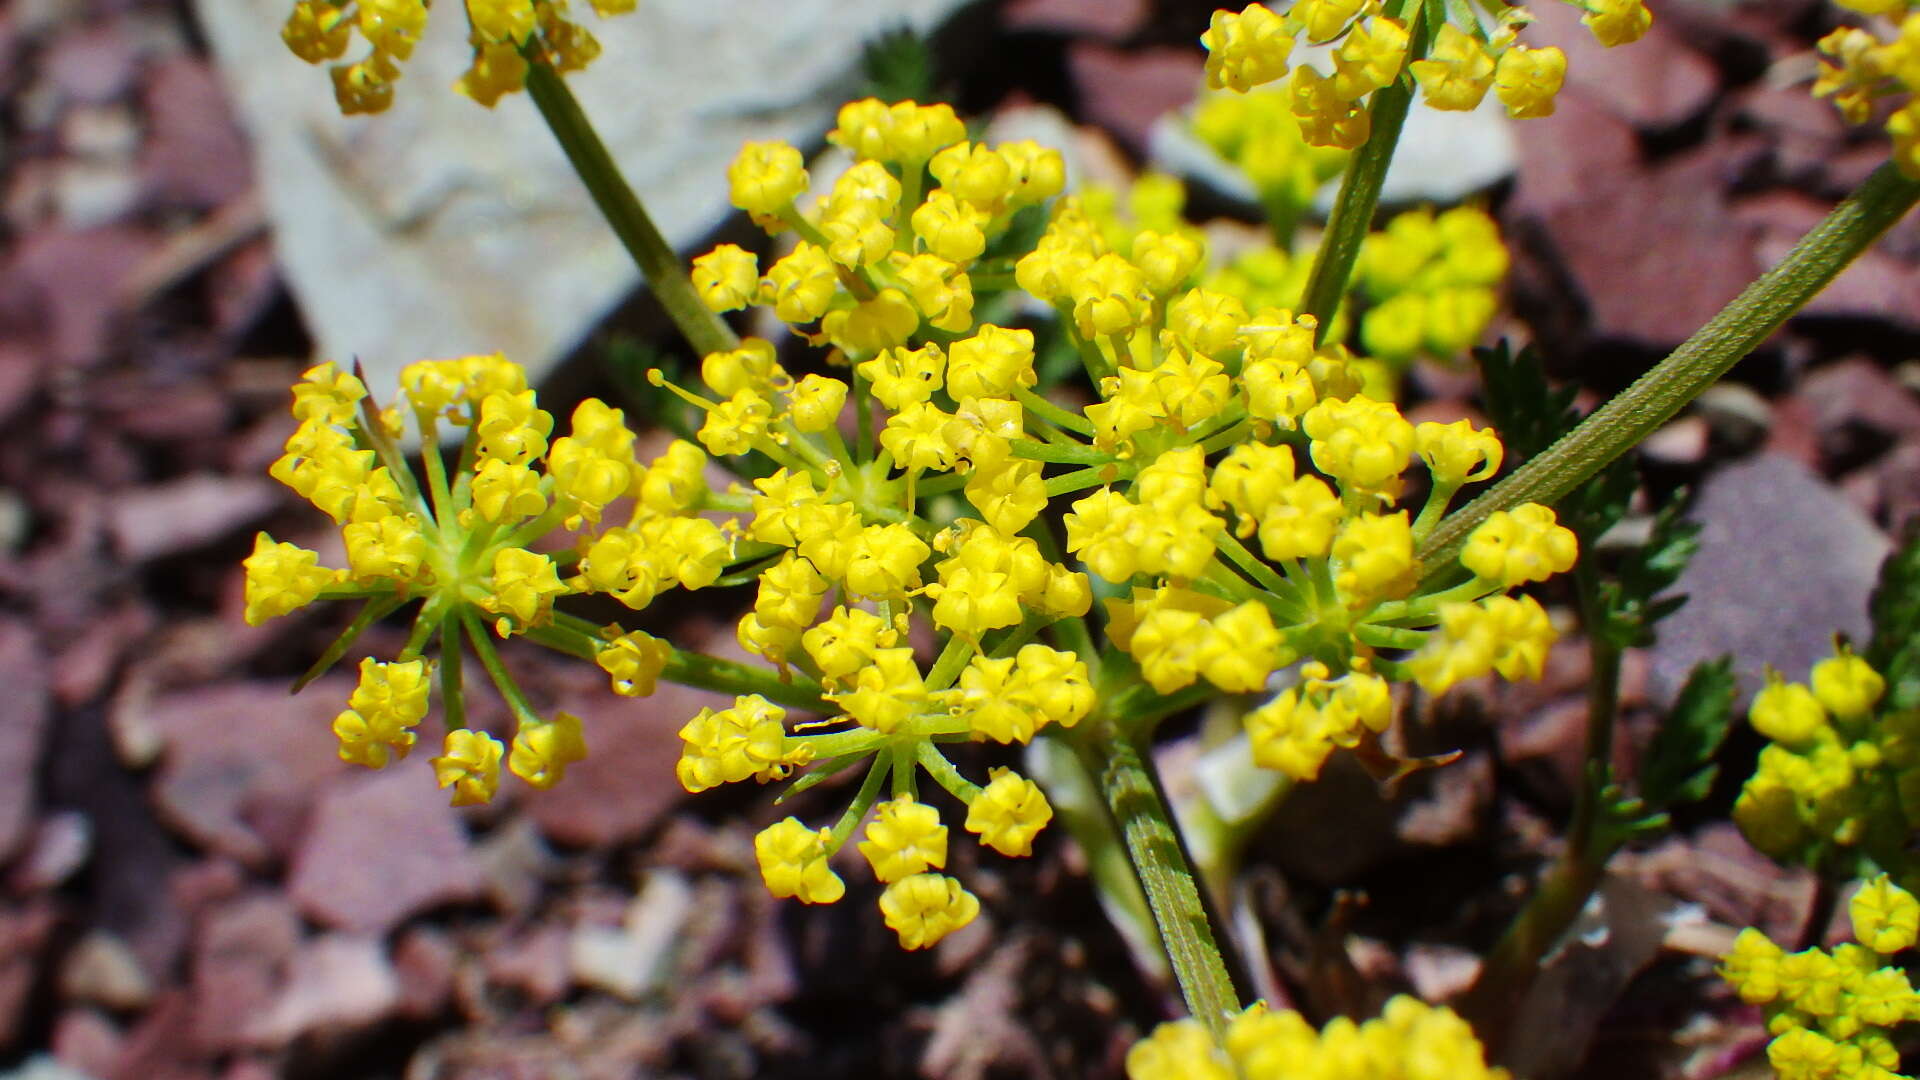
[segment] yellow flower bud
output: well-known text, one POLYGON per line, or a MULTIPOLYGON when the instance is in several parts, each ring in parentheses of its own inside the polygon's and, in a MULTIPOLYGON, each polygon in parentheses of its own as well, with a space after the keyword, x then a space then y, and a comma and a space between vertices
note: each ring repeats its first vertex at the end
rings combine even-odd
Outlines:
POLYGON ((845 885, 827 864, 831 829, 810 830, 796 818, 789 817, 762 830, 755 838, 755 855, 764 881, 771 894, 778 898, 793 897, 810 904, 835 902, 844 895, 845 885))
POLYGON ((488 733, 459 728, 446 734, 443 755, 430 759, 435 771, 437 787, 453 789, 452 805, 457 806, 489 803, 498 789, 504 748, 501 743, 488 733))
POLYGON ((1841 718, 1861 717, 1867 714, 1879 700, 1885 689, 1886 680, 1862 659, 1843 646, 1836 656, 1821 660, 1813 666, 1810 679, 1812 694, 1828 711, 1841 718))
POLYGON ((289 613, 313 601, 323 588, 335 580, 336 572, 317 566, 318 554, 290 543, 276 542, 265 532, 258 532, 252 554, 243 563, 246 573, 244 618, 248 625, 257 626, 272 618, 289 613))
POLYGON ((1501 55, 1495 70, 1495 92, 1513 118, 1551 117, 1555 109, 1555 97, 1564 82, 1566 63, 1565 54, 1556 47, 1533 49, 1516 44, 1501 55))
POLYGON ((993 767, 989 772, 990 781, 969 803, 965 829, 979 836, 982 844, 1006 856, 1021 857, 1031 855, 1033 838, 1051 821, 1053 810, 1038 786, 1005 767, 993 767))
POLYGON ((634 630, 606 642, 595 654, 596 664, 609 674, 613 692, 622 696, 649 696, 655 691, 658 678, 674 652, 669 644, 643 631, 634 630))
POLYGON ((508 769, 532 786, 541 789, 549 788, 561 780, 568 765, 584 759, 587 753, 579 718, 565 712, 557 712, 552 721, 543 722, 522 720, 514 739, 508 759, 508 769))
POLYGON ((940 874, 924 873, 904 878, 889 885, 882 895, 880 905, 886 924, 898 934, 902 947, 911 950, 931 947, 948 934, 970 923, 979 913, 979 901, 955 880, 940 874))
POLYGON ((809 180, 800 151, 782 142, 747 142, 728 169, 732 204, 756 216, 756 220, 773 219, 792 208, 792 200, 807 189, 809 180))
POLYGON ((1236 14, 1226 10, 1215 10, 1200 42, 1209 52, 1206 64, 1208 86, 1216 90, 1227 88, 1243 93, 1255 86, 1274 81, 1285 76, 1288 70, 1288 58, 1296 39, 1285 31, 1285 21, 1262 4, 1254 3, 1236 14))
POLYGON ((1421 88, 1428 106, 1442 110, 1467 111, 1476 108, 1495 79, 1495 63, 1479 39, 1449 22, 1441 26, 1426 59, 1413 62, 1409 68, 1421 88))
POLYGON ((904 795, 879 804, 858 848, 882 883, 892 883, 928 870, 944 868, 946 862, 948 829, 940 822, 937 810, 904 795))
POLYGON ((752 303, 758 291, 759 274, 757 256, 735 245, 723 244, 694 259, 692 269, 692 284, 709 310, 719 312, 741 309, 752 303))

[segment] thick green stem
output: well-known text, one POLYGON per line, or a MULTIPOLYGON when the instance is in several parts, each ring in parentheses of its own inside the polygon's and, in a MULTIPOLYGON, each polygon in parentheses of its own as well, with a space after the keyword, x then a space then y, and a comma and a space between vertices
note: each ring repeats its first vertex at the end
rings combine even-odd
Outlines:
POLYGON ((536 54, 529 54, 526 89, 575 170, 658 299, 689 344, 701 355, 738 348, 738 338, 699 298, 673 249, 668 245, 627 182, 562 77, 536 54))
MULTIPOLYGON (((1351 157, 1311 270, 1301 307, 1302 312, 1318 319, 1316 341, 1324 340, 1345 294, 1363 240, 1371 228, 1381 191, 1411 104, 1413 89, 1411 80, 1404 76, 1374 93, 1370 108, 1370 137, 1351 157)), ((1410 56, 1423 56, 1427 29, 1423 22, 1414 25, 1410 56)))
POLYGON ((1546 450, 1448 518, 1422 543, 1418 558, 1429 573, 1452 562, 1474 528, 1490 514, 1531 502, 1552 505, 1660 427, 1777 329, 1920 200, 1920 182, 1903 177, 1890 163, 1876 170, 1777 264, 1753 283, 1665 359, 1546 450))
POLYGON ((1461 1006, 1482 1041, 1492 1048, 1503 1043, 1521 995, 1531 982, 1540 958, 1566 932, 1600 881, 1604 859, 1590 858, 1591 853, 1569 847, 1541 884, 1537 893, 1509 926, 1485 961, 1481 975, 1461 1006))
POLYGON ((1099 726, 1079 746, 1099 784, 1145 894, 1190 1014, 1202 1022, 1217 1039, 1223 1035, 1228 1020, 1240 1010, 1240 1000, 1215 936, 1191 866, 1153 774, 1136 744, 1112 718, 1089 718, 1099 726))
POLYGON ((1565 935, 1601 880, 1606 865, 1619 843, 1598 833, 1613 774, 1610 768, 1616 722, 1622 649, 1601 624, 1604 615, 1599 576, 1588 561, 1576 568, 1576 584, 1589 642, 1592 670, 1588 688, 1588 714, 1584 755, 1585 767, 1564 851, 1536 893, 1515 918, 1492 951, 1468 1000, 1477 1029, 1486 1043, 1497 1046, 1504 1034, 1500 1028, 1531 984, 1547 951, 1565 935))
POLYGON ((1618 708, 1618 693, 1623 649, 1607 633, 1602 623, 1606 610, 1601 598, 1599 576, 1591 560, 1584 560, 1576 567, 1575 576, 1583 623, 1587 632, 1592 673, 1588 685, 1588 714, 1585 738, 1585 779, 1579 793, 1568 836, 1569 852, 1590 852, 1605 790, 1611 780, 1612 746, 1618 708))

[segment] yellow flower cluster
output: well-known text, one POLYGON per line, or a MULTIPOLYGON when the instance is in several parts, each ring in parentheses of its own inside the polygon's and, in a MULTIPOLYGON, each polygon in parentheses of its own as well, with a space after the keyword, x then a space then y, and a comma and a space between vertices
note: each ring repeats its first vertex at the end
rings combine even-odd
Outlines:
POLYGON ((1753 927, 1741 931, 1719 971, 1745 1002, 1763 1007, 1771 1040, 1766 1053, 1779 1080, 1898 1080, 1901 1055, 1889 1029, 1920 1018, 1920 999, 1894 955, 1912 947, 1920 930, 1920 901, 1882 875, 1861 885, 1849 904, 1855 943, 1788 953, 1753 927))
POLYGON ((1068 197, 1060 155, 1029 143, 975 144, 947 106, 850 103, 831 135, 855 160, 809 208, 797 204, 812 184, 798 149, 749 143, 728 171, 733 203, 792 244, 762 272, 757 255, 727 244, 693 260, 693 286, 715 312, 762 305, 789 328, 790 348, 756 337, 702 358, 694 390, 649 375, 700 412, 697 434, 643 465, 620 412, 589 398, 560 437, 518 368, 495 356, 419 362, 403 372, 401 404, 377 410, 356 378, 323 364, 294 391, 298 432, 273 472, 341 523, 350 566, 328 571, 313 553, 263 538, 248 566, 247 618, 257 622, 326 595, 369 598, 357 628, 417 600, 414 634, 396 659, 371 665, 337 727, 347 757, 374 765, 411 747, 436 669, 450 732, 435 771, 460 803, 491 797, 501 765, 544 788, 585 752, 575 717, 539 718, 507 673, 492 640, 516 634, 598 663, 616 694, 645 695, 663 678, 730 690, 734 704, 687 720, 676 774, 686 790, 793 778, 796 791, 866 761, 866 778, 840 818, 824 827, 787 817, 756 838, 756 860, 773 894, 826 904, 846 891, 828 860, 853 841, 884 888, 879 909, 906 948, 926 947, 978 916, 979 902, 945 871, 949 825, 920 792, 923 773, 965 808, 964 829, 1003 855, 1026 855, 1053 812, 1034 783, 1004 768, 974 784, 944 754, 947 743, 1024 744, 1049 727, 1071 728, 1121 695, 1171 712, 1214 691, 1258 695, 1300 660, 1297 682, 1248 720, 1259 759, 1300 778, 1314 776, 1334 748, 1375 744, 1393 714, 1389 680, 1417 681, 1434 693, 1487 672, 1537 678, 1554 630, 1536 601, 1507 593, 1572 565, 1574 540, 1542 506, 1490 518, 1454 567, 1418 567, 1413 554, 1462 485, 1488 480, 1501 464, 1500 440, 1469 423, 1417 424, 1360 391, 1358 358, 1318 339, 1314 319, 1203 287, 1205 240, 1180 220, 1177 184, 1134 192, 1131 221, 1068 197), (553 607, 566 594, 601 593, 637 610, 671 588, 753 585, 736 637, 772 669, 686 654, 643 632, 597 627, 553 607), (1088 372, 1092 401, 1042 394, 1032 330, 974 317, 1016 290, 1056 312, 1060 335, 1088 372), (463 636, 519 721, 511 749, 466 727, 459 691, 463 636), (712 492, 702 476, 710 455, 738 462, 750 482, 712 492), (428 448, 416 480, 397 450, 408 413, 428 448), (1421 508, 1399 506, 1416 458, 1428 472, 1421 508), (452 471, 438 451, 443 423, 466 433, 452 471), (1045 231, 1027 248, 1008 238, 1020 215, 1045 231), (828 346, 822 372, 800 346, 828 346), (827 718, 790 723, 789 708, 827 718))
MULTIPOLYGON (((1512 117, 1550 116, 1565 75, 1566 57, 1557 47, 1531 48, 1516 41, 1526 17, 1521 9, 1488 4, 1491 34, 1478 15, 1419 28, 1425 54, 1410 56, 1413 22, 1423 17, 1420 5, 1369 0, 1297 0, 1282 15, 1256 2, 1237 12, 1216 10, 1201 43, 1210 51, 1206 69, 1209 87, 1241 92, 1286 78, 1286 97, 1308 144, 1355 149, 1371 135, 1369 96, 1409 73, 1429 106, 1443 110, 1472 110, 1493 90, 1512 117), (1305 63, 1290 65, 1295 45, 1331 46, 1331 75, 1305 63)), ((1643 0, 1583 0, 1584 20, 1599 41, 1610 46, 1638 40, 1652 22, 1643 0)))
POLYGON ((1920 822, 1920 716, 1901 711, 1877 718, 1874 714, 1886 681, 1862 659, 1843 646, 1834 655, 1814 665, 1809 684, 1788 683, 1773 671, 1750 707, 1749 723, 1769 740, 1735 804, 1733 817, 1752 844, 1776 859, 1832 863, 1836 868, 1857 855, 1900 874, 1905 885, 1916 867, 1907 847, 1912 822, 1920 822))
POLYGON ((293 413, 300 423, 270 472, 339 523, 348 566, 336 570, 318 566, 318 553, 260 534, 246 562, 245 619, 254 626, 321 598, 367 597, 366 609, 329 656, 338 656, 365 625, 411 602, 420 602, 413 634, 395 662, 363 661, 359 686, 334 725, 342 759, 375 768, 409 752, 426 711, 434 666, 423 655, 437 631, 449 731, 435 769, 457 804, 487 801, 498 787, 501 763, 534 787, 549 787, 585 753, 579 720, 563 712, 548 720, 536 714, 500 663, 488 635, 572 633, 574 649, 598 660, 618 694, 649 694, 672 649, 642 632, 613 636, 562 625, 552 600, 572 592, 605 592, 631 607, 642 607, 662 589, 711 585, 731 558, 734 540, 704 517, 706 455, 689 443, 676 443, 649 465, 638 462, 621 412, 589 398, 575 410, 568 435, 551 439, 553 418, 537 406, 523 369, 498 355, 416 362, 401 372, 402 406, 375 410, 360 379, 329 363, 314 367, 294 389, 293 413), (458 662, 464 636, 510 704, 518 726, 509 752, 490 734, 463 727, 458 662), (404 414, 411 414, 424 438, 424 481, 412 475, 398 449, 404 414), (466 430, 459 468, 451 478, 437 449, 442 422, 466 430), (556 529, 585 527, 574 553, 555 556, 532 548, 556 529), (610 504, 631 497, 634 509, 623 525, 600 528, 610 504), (562 579, 569 563, 580 573, 562 579))
MULTIPOLYGON (((402 62, 408 59, 425 28, 430 0, 298 0, 282 31, 282 38, 294 55, 314 65, 343 59, 356 28, 371 50, 364 58, 350 63, 335 63, 329 69, 338 107, 347 115, 382 112, 391 105, 402 62)), ((456 84, 456 90, 491 108, 503 94, 524 88, 529 55, 563 72, 582 69, 600 53, 600 45, 590 32, 569 17, 567 0, 465 0, 473 56, 471 66, 456 84)), ((633 11, 636 0, 590 0, 592 8, 602 18, 633 11)))
POLYGON ((1506 1080, 1507 1071, 1487 1065, 1484 1050, 1467 1023, 1445 1006, 1432 1006, 1404 994, 1388 1001, 1379 1017, 1360 1023, 1337 1017, 1317 1032, 1298 1012, 1272 1010, 1258 1003, 1232 1019, 1222 1045, 1217 1045, 1198 1021, 1187 1019, 1162 1024, 1129 1051, 1125 1062, 1129 1080, 1289 1080, 1298 1076, 1360 1080, 1506 1080))
MULTIPOLYGON (((1869 28, 1842 25, 1825 36, 1817 46, 1822 57, 1812 93, 1831 98, 1849 123, 1860 124, 1870 120, 1877 100, 1920 89, 1920 13, 1904 0, 1836 0, 1841 6, 1873 19, 1869 28), (1889 37, 1876 36, 1892 29, 1889 37)), ((1885 118, 1885 127, 1893 142, 1892 162, 1908 177, 1920 179, 1920 99, 1910 98, 1885 118)))
POLYGON ((1213 92, 1202 95, 1192 114, 1191 129, 1196 137, 1247 176, 1265 205, 1279 204, 1296 209, 1310 204, 1323 183, 1341 174, 1349 154, 1340 148, 1314 146, 1306 140, 1286 94, 1270 91, 1244 93, 1213 92))
POLYGON ((1479 207, 1463 206, 1435 214, 1428 208, 1397 214, 1383 230, 1366 236, 1356 266, 1357 279, 1370 304, 1360 322, 1360 343, 1369 353, 1390 364, 1401 365, 1420 353, 1445 360, 1461 356, 1479 340, 1498 307, 1498 288, 1507 273, 1511 258, 1494 219, 1479 207))
MULTIPOLYGON (((1367 300, 1360 319, 1359 343, 1383 368, 1363 373, 1363 383, 1380 396, 1391 396, 1391 374, 1422 353, 1446 361, 1461 355, 1480 339, 1498 306, 1498 290, 1511 261, 1495 220, 1478 207, 1458 207, 1436 215, 1430 208, 1403 212, 1364 239, 1356 267, 1356 288, 1367 300)), ((1306 143, 1282 93, 1258 91, 1244 94, 1208 93, 1194 110, 1191 126, 1195 136, 1241 170, 1254 185, 1269 219, 1275 243, 1246 248, 1202 280, 1208 288, 1233 295, 1250 309, 1284 305, 1303 292, 1314 252, 1290 252, 1295 221, 1325 181, 1342 170, 1347 152, 1313 147, 1306 143)), ((1345 341, 1348 305, 1343 305, 1325 338, 1345 341)))
MULTIPOLYGON (((1014 214, 1062 191, 1065 169, 1059 153, 1026 140, 992 147, 966 141, 966 129, 948 106, 886 105, 871 98, 844 106, 829 139, 855 153, 857 160, 806 215, 794 203, 811 182, 798 150, 780 143, 748 143, 728 172, 733 203, 773 234, 793 230, 799 243, 760 274, 755 255, 726 244, 694 261, 693 283, 715 312, 764 302, 789 324, 814 326, 813 338, 867 357, 906 343, 917 332, 935 336, 964 333, 973 326, 974 291, 970 272, 991 239, 1004 233, 1014 214), (930 192, 921 190, 928 173, 939 182, 930 192)), ((754 400, 764 400, 766 387, 741 385, 719 412, 732 430, 755 424, 754 400)), ((837 410, 815 409, 824 420, 837 410)))
MULTIPOLYGON (((1574 540, 1543 506, 1496 518, 1476 534, 1467 579, 1417 595, 1413 547, 1461 485, 1488 479, 1501 463, 1498 438, 1468 424, 1409 424, 1393 405, 1358 395, 1354 358, 1343 347, 1316 345, 1314 321, 1277 308, 1250 312, 1235 296, 1193 286, 1206 257, 1201 235, 1180 223, 1178 184, 1141 184, 1122 223, 1111 195, 1058 201, 1035 248, 1010 263, 1013 283, 1056 309, 1101 398, 1076 410, 1037 395, 1031 332, 972 321, 971 304, 930 303, 911 287, 911 269, 949 241, 950 208, 972 206, 985 235, 954 245, 941 281, 964 281, 1022 197, 1012 180, 1033 151, 965 145, 944 107, 848 105, 833 136, 858 158, 809 216, 792 202, 809 184, 799 152, 777 144, 749 144, 730 170, 735 202, 771 230, 797 232, 797 245, 762 276, 753 255, 727 244, 693 261, 696 285, 716 311, 757 301, 851 370, 851 380, 789 373, 765 340, 706 358, 701 371, 712 397, 674 388, 705 414, 699 437, 714 454, 760 453, 778 467, 746 493, 753 519, 743 530, 762 558, 758 595, 738 634, 747 649, 818 682, 856 730, 778 738, 761 702, 698 719, 686 729, 682 776, 690 788, 749 777, 769 781, 808 761, 883 748, 925 764, 925 739, 962 736, 1023 743, 1048 723, 1072 724, 1092 705, 1083 656, 1027 642, 1038 629, 1088 615, 1096 577, 1104 582, 1106 634, 1161 695, 1204 682, 1229 693, 1262 693, 1274 673, 1308 655, 1319 665, 1251 722, 1263 761, 1311 777, 1331 750, 1378 734, 1392 714, 1384 675, 1417 679, 1436 692, 1479 674, 1537 677, 1554 631, 1537 603, 1504 592, 1571 566, 1574 540), (949 643, 928 673, 902 642, 915 604, 949 643), (1428 465, 1430 499, 1418 521, 1395 507, 1416 457, 1428 465), (1064 549, 1087 573, 1060 562, 1041 511, 1061 499, 1064 549), (966 500, 937 514, 958 521, 937 529, 922 502, 952 493, 966 500)), ((852 819, 813 842, 769 845, 788 859, 768 880, 809 881, 796 852, 825 858, 851 835, 852 819)), ((1425 263, 1381 255, 1381 272, 1419 280, 1425 263)), ((839 895, 823 877, 792 895, 839 895)), ((974 788, 946 784, 977 812, 974 788)))

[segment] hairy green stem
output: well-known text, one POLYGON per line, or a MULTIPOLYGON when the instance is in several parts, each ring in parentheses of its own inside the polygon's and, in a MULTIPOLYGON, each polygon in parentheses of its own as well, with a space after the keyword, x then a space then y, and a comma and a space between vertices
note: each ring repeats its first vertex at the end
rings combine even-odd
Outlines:
POLYGON ((738 338, 699 298, 679 260, 620 171, 563 78, 536 54, 529 54, 526 82, 528 93, 595 202, 684 338, 701 355, 737 349, 738 338))
POLYGON ((1758 345, 1824 287, 1920 199, 1920 181, 1904 178, 1891 163, 1882 165, 1789 252, 1665 359, 1543 452, 1446 519, 1421 545, 1418 557, 1428 573, 1451 564, 1473 529, 1492 513, 1532 502, 1552 505, 1660 427, 1758 345))
MULTIPOLYGON (((811 679, 795 671, 784 678, 769 670, 697 652, 684 651, 670 646, 671 652, 658 678, 693 687, 738 695, 757 694, 777 704, 819 712, 833 711, 821 698, 822 688, 811 679)), ((597 626, 586 620, 555 610, 550 622, 528 629, 523 636, 529 641, 590 661, 596 657, 601 640, 597 626)))
POLYGON ((1505 1033, 1499 1029, 1531 984, 1547 951, 1564 936, 1599 884, 1619 841, 1600 836, 1599 825, 1612 775, 1610 768, 1617 714, 1622 650, 1600 624, 1605 612, 1598 573, 1584 560, 1576 569, 1576 585, 1590 649, 1592 672, 1588 688, 1588 713, 1584 755, 1585 768, 1564 850, 1536 893, 1518 913, 1489 956, 1469 998, 1482 1039, 1495 1046, 1505 1033))
POLYGON ((1616 724, 1622 656, 1621 646, 1609 637, 1601 623, 1605 616, 1599 577, 1590 560, 1584 560, 1576 567, 1575 577, 1583 623, 1587 632, 1592 673, 1588 685, 1588 712, 1584 754, 1586 773, 1569 830, 1568 854, 1581 857, 1593 852, 1594 832, 1598 822, 1604 790, 1610 781, 1614 730, 1616 724))
POLYGON ((1536 971, 1539 960, 1573 922, 1600 881, 1603 861, 1569 847, 1540 885, 1538 891, 1509 926, 1486 959, 1482 972, 1460 1008, 1485 1044, 1492 1048, 1503 1044, 1520 999, 1536 971))
POLYGON ((1093 717, 1090 738, 1074 740, 1090 771, 1094 773, 1144 892, 1190 1014, 1203 1023, 1216 1039, 1222 1037, 1228 1020, 1240 1011, 1240 1000, 1215 935, 1193 871, 1153 773, 1139 747, 1112 718, 1093 717))
MULTIPOLYGON (((1413 98, 1412 80, 1404 74, 1393 83, 1375 92, 1370 107, 1370 137, 1351 157, 1310 272, 1300 311, 1317 318, 1316 343, 1324 340, 1345 294, 1362 243, 1371 228, 1387 172, 1395 152, 1413 98)), ((1423 21, 1415 21, 1408 55, 1415 58, 1424 55, 1428 30, 1423 21)))

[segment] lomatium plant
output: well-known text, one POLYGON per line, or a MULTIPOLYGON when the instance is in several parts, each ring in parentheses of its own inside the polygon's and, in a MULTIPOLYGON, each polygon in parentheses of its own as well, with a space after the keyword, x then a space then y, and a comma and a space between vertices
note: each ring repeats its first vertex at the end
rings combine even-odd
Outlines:
MULTIPOLYGON (((508 770, 543 787, 583 753, 577 719, 535 716, 500 665, 491 639, 526 634, 595 658, 621 694, 648 693, 676 651, 645 632, 600 631, 554 613, 557 596, 599 592, 641 610, 665 590, 753 579, 758 595, 737 629, 741 645, 769 662, 767 677, 823 704, 833 719, 795 727, 780 704, 756 693, 687 722, 678 776, 692 793, 729 782, 824 776, 868 761, 866 780, 838 822, 815 829, 791 817, 762 832, 755 846, 770 890, 811 903, 836 901, 845 889, 826 861, 874 813, 857 846, 887 888, 880 907, 907 947, 924 947, 973 917, 978 904, 944 868, 949 829, 921 793, 921 773, 965 808, 964 827, 1000 853, 1024 856, 1052 813, 1037 786, 1005 768, 977 786, 944 756, 945 743, 1025 743, 1051 725, 1074 727, 1104 698, 1193 689, 1259 696, 1284 668, 1295 683, 1246 715, 1255 761, 1307 781, 1343 746, 1383 760, 1396 680, 1438 692, 1482 674, 1537 678, 1555 630, 1538 601, 1509 591, 1571 567, 1576 541, 1537 503, 1493 515, 1476 530, 1451 572, 1422 587, 1412 553, 1458 491, 1500 468, 1499 438, 1469 422, 1410 424, 1393 404, 1360 395, 1344 346, 1315 346, 1314 320, 1190 285, 1205 253, 1189 235, 1140 232, 1122 258, 1068 197, 1010 275, 1029 296, 1056 307, 1100 399, 1074 408, 1037 394, 1032 331, 974 323, 971 274, 1012 215, 1061 192, 1060 157, 1033 144, 974 145, 948 108, 850 104, 830 136, 856 158, 809 214, 795 202, 810 180, 794 147, 749 144, 731 170, 733 200, 771 231, 797 233, 794 248, 760 273, 753 255, 727 244, 693 261, 693 284, 716 311, 763 304, 849 377, 791 374, 765 339, 703 359, 704 393, 673 387, 704 414, 697 438, 642 464, 619 411, 589 399, 559 439, 518 368, 497 356, 421 362, 403 371, 398 406, 375 412, 358 380, 323 364, 295 392, 299 428, 274 473, 341 523, 349 567, 329 574, 306 553, 263 537, 249 567, 249 617, 278 615, 321 594, 369 596, 378 609, 420 599, 414 641, 393 663, 367 662, 350 710, 336 723, 344 758, 376 766, 410 746, 427 703, 426 646, 468 641, 517 715, 508 770), (451 477, 429 451, 419 480, 391 453, 405 415, 431 441, 445 422, 468 433, 451 477), (757 455, 778 466, 769 476, 713 492, 703 479, 707 458, 757 455), (940 635, 931 664, 907 642, 920 618, 940 635), (910 197, 897 173, 924 169, 939 183, 910 197), (628 498, 634 508, 615 524, 606 508, 628 498)), ((502 747, 456 723, 435 766, 461 802, 487 796, 497 783, 502 747)))
MULTIPOLYGON (((1526 12, 1503 5, 1315 0, 1217 13, 1203 40, 1213 89, 1192 121, 1201 138, 1246 172, 1273 218, 1272 246, 1219 261, 1182 213, 1179 182, 1150 176, 1126 194, 1071 188, 1061 154, 1031 142, 978 142, 948 106, 864 99, 843 107, 828 137, 847 161, 818 178, 794 145, 749 142, 726 174, 732 202, 768 235, 756 250, 725 243, 679 267, 559 77, 598 51, 558 0, 466 3, 476 60, 458 88, 485 105, 523 86, 699 357, 697 379, 650 371, 662 401, 698 421, 647 461, 622 410, 588 398, 559 433, 521 368, 498 354, 419 361, 379 390, 325 362, 294 387, 295 432, 271 472, 339 524, 346 566, 262 534, 246 564, 246 619, 255 624, 323 599, 360 599, 360 612, 307 678, 343 657, 367 625, 404 612, 414 628, 396 656, 368 659, 334 726, 342 759, 376 769, 413 751, 436 690, 445 731, 432 765, 455 805, 491 801, 507 774, 544 789, 590 752, 575 716, 542 713, 513 680, 500 650, 531 642, 597 664, 615 695, 646 697, 663 679, 730 693, 733 703, 681 718, 678 779, 690 793, 748 781, 801 791, 846 774, 835 816, 777 820, 753 844, 762 878, 774 896, 831 904, 848 892, 834 858, 851 843, 876 880, 881 918, 908 950, 930 947, 977 917, 981 902, 948 870, 954 825, 1003 856, 1026 857, 1055 812, 1035 781, 962 749, 1061 739, 1097 779, 1193 1018, 1164 1025, 1127 1056, 1132 1077, 1504 1077, 1453 1011, 1399 996, 1374 1020, 1325 1023, 1245 1000, 1231 980, 1153 775, 1147 745, 1158 722, 1213 699, 1237 703, 1253 763, 1306 784, 1343 750, 1385 780, 1437 762, 1396 757, 1391 731, 1412 687, 1434 696, 1479 677, 1539 678, 1557 625, 1528 588, 1574 568, 1582 542, 1551 508, 1714 380, 1920 196, 1920 188, 1887 169, 1673 358, 1461 509, 1456 497, 1501 473, 1510 441, 1471 421, 1412 423, 1394 403, 1391 373, 1419 354, 1451 360, 1485 332, 1508 261, 1492 219, 1476 208, 1406 212, 1373 231, 1380 183, 1414 92, 1435 109, 1472 109, 1491 91, 1515 118, 1550 114, 1566 65, 1559 50, 1520 43, 1526 12), (653 634, 568 613, 574 598, 596 594, 637 613, 677 589, 751 586, 735 635, 750 664, 703 655, 653 634), (463 678, 475 660, 509 707, 511 732, 470 726, 463 678), (1298 228, 1317 186, 1343 176, 1331 219, 1316 236, 1298 228), (763 337, 738 339, 719 316, 751 310, 763 337), (1330 71, 1294 55, 1299 43, 1330 47, 1330 71), (1238 96, 1285 78, 1285 93, 1238 96)), ((1879 675, 1845 650, 1801 689, 1772 685, 1755 705, 1755 725, 1774 739, 1738 815, 1774 854, 1855 846, 1892 866, 1890 815, 1907 813, 1905 728, 1872 726, 1879 675)), ((1803 961, 1746 936, 1726 970, 1747 1000, 1769 1004, 1783 1076, 1853 1076, 1891 1067, 1883 1029, 1905 1005, 1883 956, 1913 943, 1914 901, 1882 880, 1853 904, 1861 944, 1803 961)), ((307 60, 341 58, 356 26, 373 52, 333 71, 345 112, 382 109, 427 12, 408 0, 300 1, 285 38, 307 60)), ((1584 840, 1489 964, 1508 980, 1565 930, 1621 836, 1614 803, 1582 805, 1584 840)), ((1646 632, 1656 571, 1611 614, 1585 566, 1579 594, 1621 648, 1646 632)), ((1603 45, 1634 41, 1651 22, 1639 0, 1588 0, 1585 21, 1603 45)), ((1643 785, 1657 806, 1711 783, 1695 762, 1643 785)), ((1598 692, 1590 752, 1604 794, 1612 697, 1598 692)), ((1556 421, 1497 411, 1528 427, 1526 450, 1556 421)), ((1611 523, 1589 506, 1569 517, 1586 535, 1611 523)))

